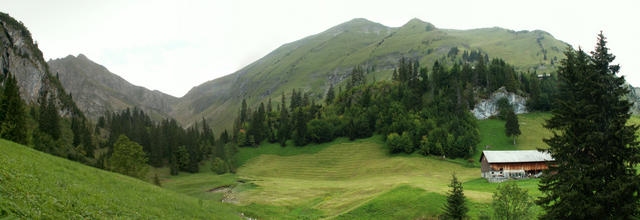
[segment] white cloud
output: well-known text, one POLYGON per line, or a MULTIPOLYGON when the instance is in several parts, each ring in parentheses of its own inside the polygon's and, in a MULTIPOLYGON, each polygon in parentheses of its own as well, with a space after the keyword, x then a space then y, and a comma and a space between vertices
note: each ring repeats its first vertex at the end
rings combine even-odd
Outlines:
POLYGON ((263 56, 281 45, 325 30, 333 26, 357 17, 361 17, 390 26, 399 26, 416 17, 442 28, 466 29, 497 26, 517 30, 530 30, 539 29, 547 31, 559 39, 587 50, 593 49, 597 33, 603 29, 609 40, 611 49, 622 66, 622 71, 633 85, 640 85, 640 76, 633 75, 640 70, 640 63, 635 62, 640 46, 634 39, 640 32, 634 24, 640 17, 634 10, 640 5, 633 1, 543 1, 530 2, 498 1, 344 1, 337 0, 315 1, 277 0, 265 1, 245 1, 241 0, 219 1, 94 1, 72 0, 64 1, 0 0, 1 10, 24 22, 31 31, 47 59, 82 53, 134 84, 161 91, 177 96, 182 96, 192 87, 235 71, 263 56))

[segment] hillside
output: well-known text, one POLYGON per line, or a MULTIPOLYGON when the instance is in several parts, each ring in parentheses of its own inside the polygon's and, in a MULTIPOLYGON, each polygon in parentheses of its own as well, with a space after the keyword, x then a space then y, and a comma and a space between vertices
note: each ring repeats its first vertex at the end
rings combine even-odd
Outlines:
POLYGON ((48 61, 51 71, 57 74, 62 84, 67 90, 73 94, 73 99, 86 115, 95 120, 106 112, 116 112, 128 108, 138 107, 156 118, 164 117, 168 117, 168 113, 172 111, 173 105, 179 100, 176 98, 158 91, 152 91, 142 87, 133 85, 117 75, 112 73, 106 68, 92 61, 82 54, 76 57, 70 55, 64 58, 57 59, 48 61))
POLYGON ((435 60, 447 55, 451 48, 456 47, 460 50, 456 56, 462 56, 463 51, 480 50, 491 58, 501 58, 516 65, 520 71, 533 70, 548 72, 554 70, 554 63, 563 58, 562 52, 568 45, 556 39, 548 33, 541 31, 521 31, 517 32, 500 28, 490 28, 467 30, 457 30, 439 29, 431 24, 415 19, 400 27, 389 27, 363 19, 355 19, 317 34, 281 46, 264 57, 232 74, 205 83, 194 88, 182 97, 170 115, 187 125, 204 117, 223 128, 229 128, 236 115, 242 98, 246 98, 249 106, 255 106, 260 102, 266 102, 269 97, 278 103, 282 93, 290 93, 292 89, 302 89, 307 92, 311 92, 313 97, 319 98, 323 96, 330 85, 339 85, 349 74, 355 65, 363 65, 371 71, 367 76, 368 80, 377 79, 388 79, 399 58, 403 56, 419 60, 422 65, 429 67, 435 60))
POLYGON ((239 215, 230 207, 215 201, 204 201, 155 186, 140 180, 94 168, 44 153, 4 140, 0 140, 0 218, 7 215, 23 219, 177 219, 181 218, 192 219, 239 219, 239 215))

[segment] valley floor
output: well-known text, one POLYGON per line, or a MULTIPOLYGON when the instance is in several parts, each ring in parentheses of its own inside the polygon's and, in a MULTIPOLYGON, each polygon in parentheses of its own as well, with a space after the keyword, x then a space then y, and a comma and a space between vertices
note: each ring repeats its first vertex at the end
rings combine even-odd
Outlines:
MULTIPOLYGON (((522 149, 533 149, 544 147, 543 138, 551 134, 542 127, 543 120, 550 115, 543 113, 532 113, 519 116, 523 135, 518 138, 517 145, 513 146, 512 139, 504 136, 504 121, 490 119, 479 121, 479 125, 482 141, 473 160, 451 160, 432 156, 426 157, 419 155, 389 155, 380 135, 351 142, 342 138, 329 143, 300 147, 288 146, 283 148, 276 144, 264 144, 256 148, 242 148, 236 157, 240 167, 236 174, 214 175, 205 166, 200 174, 183 174, 165 179, 163 186, 202 199, 222 200, 237 205, 239 210, 249 216, 264 218, 355 218, 368 219, 372 217, 394 219, 430 218, 439 215, 445 201, 451 176, 454 172, 463 183, 471 210, 470 215, 475 218, 485 215, 491 215, 489 208, 493 193, 498 184, 490 184, 480 177, 479 154, 488 144, 491 150, 522 149)), ((537 189, 537 179, 517 181, 517 185, 528 190, 531 195, 536 197, 541 194, 537 189)))

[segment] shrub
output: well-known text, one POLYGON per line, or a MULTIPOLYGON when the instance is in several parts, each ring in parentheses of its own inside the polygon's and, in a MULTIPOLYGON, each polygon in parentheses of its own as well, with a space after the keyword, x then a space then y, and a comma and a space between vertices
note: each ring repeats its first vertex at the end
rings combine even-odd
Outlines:
POLYGON ((217 174, 223 174, 227 172, 228 172, 228 168, 226 164, 221 158, 217 157, 212 160, 211 169, 211 170, 217 174))
POLYGON ((413 150, 413 146, 411 144, 410 138, 406 132, 405 132, 401 135, 396 134, 398 133, 392 133, 387 136, 387 140, 386 142, 389 148, 391 153, 395 153, 404 152, 409 153, 413 150))
POLYGON ((325 120, 316 119, 312 120, 308 123, 309 133, 311 140, 312 141, 316 143, 322 143, 331 141, 333 138, 333 128, 332 124, 329 123, 325 120))

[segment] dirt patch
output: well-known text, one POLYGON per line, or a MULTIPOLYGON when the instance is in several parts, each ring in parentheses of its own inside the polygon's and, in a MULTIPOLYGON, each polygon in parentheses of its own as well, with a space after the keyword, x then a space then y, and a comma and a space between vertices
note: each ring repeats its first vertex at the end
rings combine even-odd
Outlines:
POLYGON ((215 193, 222 193, 223 195, 221 202, 226 203, 238 204, 238 202, 236 198, 233 194, 233 186, 229 185, 226 185, 222 186, 216 187, 206 191, 206 192, 215 193))
POLYGON ((208 190, 205 192, 222 192, 226 190, 226 189, 230 189, 229 190, 233 187, 230 185, 222 185, 224 186, 219 186, 208 190))

